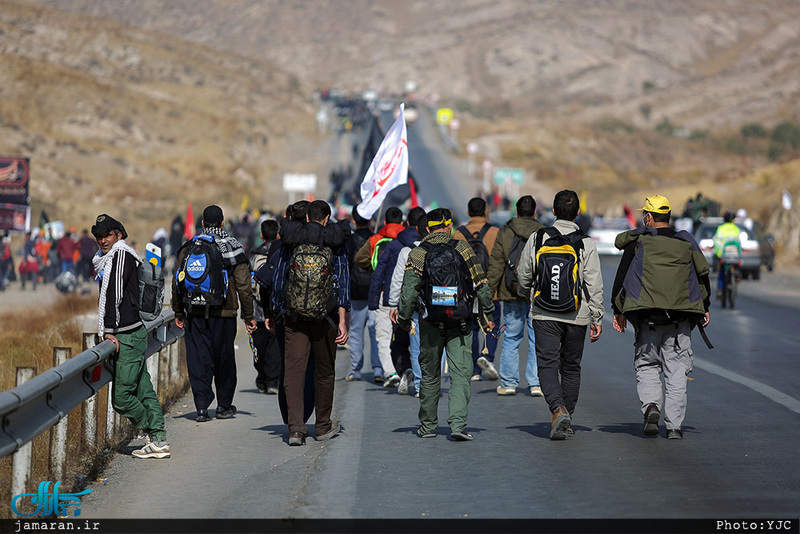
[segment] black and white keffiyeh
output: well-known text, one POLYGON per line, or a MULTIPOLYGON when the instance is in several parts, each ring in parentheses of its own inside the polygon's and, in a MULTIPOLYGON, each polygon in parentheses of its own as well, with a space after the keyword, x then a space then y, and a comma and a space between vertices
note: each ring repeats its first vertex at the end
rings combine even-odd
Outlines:
MULTIPOLYGON (((106 298, 109 284, 111 279, 110 272, 114 258, 119 252, 129 252, 138 262, 142 262, 135 250, 128 245, 124 240, 120 239, 112 247, 107 254, 103 254, 99 249, 92 260, 95 271, 101 278, 101 282, 98 307, 98 332, 101 338, 103 337, 105 328, 104 324, 106 305, 106 298)), ((122 294, 122 288, 118 287, 116 293, 120 299, 122 294)), ((121 283, 121 279, 114 283, 121 283)))
POLYGON ((232 267, 241 263, 248 263, 247 255, 241 243, 234 237, 230 235, 221 228, 213 227, 207 227, 203 229, 202 234, 213 235, 222 253, 223 260, 225 267, 232 267))

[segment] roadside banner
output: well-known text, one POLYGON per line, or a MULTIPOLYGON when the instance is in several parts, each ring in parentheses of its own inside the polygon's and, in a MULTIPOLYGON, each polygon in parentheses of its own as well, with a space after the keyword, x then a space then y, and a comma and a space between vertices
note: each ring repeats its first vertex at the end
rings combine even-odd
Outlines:
POLYGON ((408 157, 407 130, 403 112, 405 103, 400 103, 398 117, 387 133, 366 173, 360 187, 360 194, 362 201, 356 209, 360 215, 366 219, 370 219, 379 208, 386 196, 393 189, 408 182, 408 157))
POLYGON ((30 229, 30 199, 29 192, 30 158, 0 157, 0 230, 26 231, 30 229))

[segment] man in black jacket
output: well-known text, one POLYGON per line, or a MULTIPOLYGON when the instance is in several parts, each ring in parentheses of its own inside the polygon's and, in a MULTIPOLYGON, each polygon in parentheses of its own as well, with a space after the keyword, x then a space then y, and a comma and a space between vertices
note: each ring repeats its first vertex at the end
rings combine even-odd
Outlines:
POLYGON ((92 260, 100 281, 100 289, 98 313, 98 330, 101 338, 112 342, 116 348, 117 354, 112 391, 112 406, 121 416, 126 417, 138 428, 147 433, 146 445, 132 452, 135 458, 170 458, 170 450, 166 440, 164 418, 145 363, 144 355, 147 345, 147 332, 139 316, 139 287, 137 269, 140 260, 135 251, 123 241, 128 236, 122 224, 108 215, 100 214, 91 229, 100 249, 92 260))

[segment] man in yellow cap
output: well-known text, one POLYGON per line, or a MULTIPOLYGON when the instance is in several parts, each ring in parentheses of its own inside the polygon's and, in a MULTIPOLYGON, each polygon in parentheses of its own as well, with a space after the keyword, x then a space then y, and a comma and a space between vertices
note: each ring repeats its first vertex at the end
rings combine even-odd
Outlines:
POLYGON ((692 370, 691 330, 695 326, 705 327, 709 322, 709 266, 693 237, 686 231, 677 232, 670 225, 671 208, 667 197, 655 195, 646 198, 642 211, 644 227, 618 234, 615 246, 623 252, 612 289, 613 328, 623 334, 629 321, 635 328, 635 366, 638 393, 644 418, 643 434, 647 436, 658 436, 662 410, 669 440, 683 438, 681 426, 685 417, 687 401, 687 376, 692 370), (660 378, 662 373, 666 384, 666 397, 660 378))

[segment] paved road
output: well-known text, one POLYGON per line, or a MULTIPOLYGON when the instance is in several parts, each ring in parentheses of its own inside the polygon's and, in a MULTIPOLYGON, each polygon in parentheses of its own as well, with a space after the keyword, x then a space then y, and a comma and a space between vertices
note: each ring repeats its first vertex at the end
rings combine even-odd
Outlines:
MULTIPOLYGON (((800 438, 800 334, 796 325, 800 300, 797 285, 787 288, 776 275, 766 274, 761 282, 745 282, 736 310, 713 309, 709 334, 717 348, 710 352, 695 335, 695 355, 684 441, 669 440, 643 437, 632 362, 633 333, 614 333, 607 316, 601 341, 586 348, 581 395, 574 421, 576 437, 564 442, 549 442, 549 413, 543 400, 520 393, 513 397, 497 397, 494 382, 473 382, 468 429, 476 440, 465 444, 448 439, 445 398, 440 405, 440 435, 434 440, 416 439, 418 401, 368 382, 346 382, 348 351, 339 351, 334 413, 342 422, 343 434, 323 444, 310 439, 305 447, 289 447, 275 398, 257 393, 248 344, 241 335, 238 340, 239 388, 235 401, 240 411, 235 419, 196 424, 190 396, 173 407, 166 419, 173 457, 168 460, 137 460, 126 454, 117 454, 106 473, 108 484, 91 486, 94 492, 83 501, 81 518, 657 518, 798 517, 800 498, 800 460, 795 452, 800 438)), ((602 261, 608 293, 616 265, 614 257, 602 261)), ((415 172, 426 174, 415 162, 415 172)))

